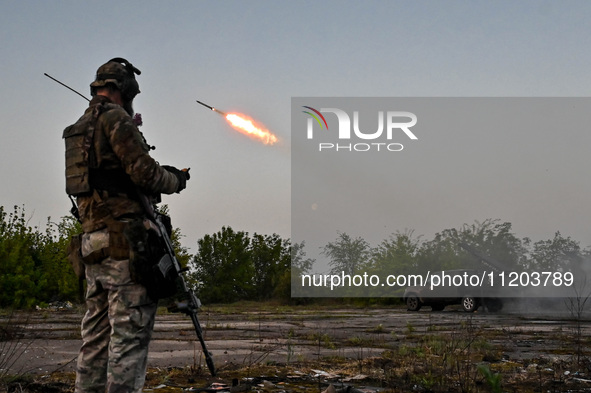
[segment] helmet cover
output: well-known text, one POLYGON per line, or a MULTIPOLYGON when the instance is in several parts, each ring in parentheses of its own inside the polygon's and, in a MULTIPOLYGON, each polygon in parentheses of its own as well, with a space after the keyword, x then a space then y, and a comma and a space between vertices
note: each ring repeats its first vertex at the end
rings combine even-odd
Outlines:
POLYGON ((131 101, 136 95, 140 93, 139 85, 135 78, 135 74, 140 75, 141 71, 136 68, 129 62, 122 58, 113 58, 98 68, 95 79, 90 85, 92 94, 98 87, 103 87, 110 83, 117 87, 121 91, 122 97, 124 101, 131 101))

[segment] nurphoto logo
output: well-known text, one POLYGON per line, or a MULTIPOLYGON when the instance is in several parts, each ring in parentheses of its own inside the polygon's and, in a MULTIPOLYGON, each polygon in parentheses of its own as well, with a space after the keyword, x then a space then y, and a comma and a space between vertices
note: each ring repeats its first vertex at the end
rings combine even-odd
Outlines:
POLYGON ((307 122, 307 139, 313 140, 315 136, 314 127, 319 128, 323 138, 339 138, 332 142, 319 142, 318 147, 319 151, 347 151, 351 152, 382 151, 401 151, 404 147, 401 143, 391 141, 403 135, 414 141, 419 138, 410 130, 417 122, 417 116, 413 113, 405 111, 382 111, 377 111, 377 130, 361 130, 359 111, 352 111, 352 123, 350 114, 339 108, 322 108, 318 110, 309 106, 303 106, 306 110, 301 111, 308 115, 307 122), (337 133, 331 132, 326 118, 322 113, 335 115, 338 123, 337 133), (372 142, 342 143, 354 139, 372 142))

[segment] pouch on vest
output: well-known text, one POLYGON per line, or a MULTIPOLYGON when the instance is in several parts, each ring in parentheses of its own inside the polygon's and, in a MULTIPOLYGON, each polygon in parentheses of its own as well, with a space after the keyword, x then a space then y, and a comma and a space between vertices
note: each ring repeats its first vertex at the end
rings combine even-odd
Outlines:
POLYGON ((130 242, 125 234, 129 225, 136 220, 127 221, 125 220, 111 220, 107 222, 107 226, 109 233, 109 243, 108 245, 110 257, 116 260, 130 259, 130 242))
POLYGON ((89 265, 99 263, 110 255, 109 249, 110 235, 107 228, 88 233, 83 233, 81 236, 81 256, 84 263, 89 265))
POLYGON ((85 278, 85 268, 81 254, 81 240, 82 234, 78 234, 72 236, 69 243, 67 247, 67 257, 77 277, 81 279, 85 278))
POLYGON ((67 194, 76 196, 90 192, 91 188, 89 176, 89 167, 97 165, 94 150, 92 146, 94 138, 94 133, 98 117, 105 109, 101 104, 95 106, 84 114, 76 123, 67 127, 64 131, 62 137, 65 141, 65 161, 66 190, 67 194))
POLYGON ((66 178, 66 192, 70 195, 77 195, 90 192, 89 173, 89 165, 88 154, 90 141, 88 140, 86 127, 78 126, 78 123, 68 127, 64 130, 63 137, 65 141, 66 149, 65 154, 66 168, 65 172, 66 178))
POLYGON ((133 280, 145 286, 150 297, 155 300, 172 296, 177 292, 177 280, 178 276, 170 257, 166 252, 159 232, 156 226, 148 220, 133 220, 126 229, 125 233, 130 245, 130 273, 133 280))

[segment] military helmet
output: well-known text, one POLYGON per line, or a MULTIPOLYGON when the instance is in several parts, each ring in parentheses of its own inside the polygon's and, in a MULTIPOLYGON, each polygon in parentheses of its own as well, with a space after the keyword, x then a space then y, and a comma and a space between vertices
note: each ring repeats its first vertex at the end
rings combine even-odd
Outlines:
POLYGON ((100 66, 97 71, 95 80, 90 84, 91 90, 91 95, 94 95, 96 88, 105 86, 110 83, 114 85, 120 90, 124 101, 131 101, 140 92, 138 83, 135 78, 135 74, 140 75, 141 71, 136 68, 128 61, 122 58, 113 58, 106 63, 100 66))

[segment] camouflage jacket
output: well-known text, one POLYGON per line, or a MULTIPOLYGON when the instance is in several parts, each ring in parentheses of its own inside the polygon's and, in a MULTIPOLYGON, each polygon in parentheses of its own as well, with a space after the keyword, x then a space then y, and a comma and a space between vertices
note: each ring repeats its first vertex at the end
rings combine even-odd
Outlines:
MULTIPOLYGON (((105 110, 99 115, 95 129, 93 143, 96 167, 94 171, 95 177, 100 177, 102 185, 93 185, 94 191, 89 195, 77 196, 77 202, 83 231, 88 233, 100 229, 105 228, 110 220, 122 217, 142 215, 144 210, 140 202, 134 195, 136 188, 148 195, 170 194, 175 192, 179 185, 177 177, 158 164, 149 154, 149 148, 142 135, 127 112, 120 106, 111 103, 107 97, 95 95, 85 113, 91 112, 96 105, 105 105, 105 110)), ((90 176, 92 185, 93 176, 92 171, 90 176)))

